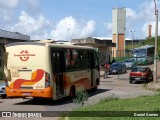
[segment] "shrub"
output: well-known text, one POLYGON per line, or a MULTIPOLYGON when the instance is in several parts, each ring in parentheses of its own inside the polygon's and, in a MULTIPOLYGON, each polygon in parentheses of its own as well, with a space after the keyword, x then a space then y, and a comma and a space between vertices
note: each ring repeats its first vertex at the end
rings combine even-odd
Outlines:
POLYGON ((82 104, 82 107, 84 105, 84 101, 87 101, 89 96, 87 92, 86 91, 82 91, 80 92, 76 92, 75 94, 75 98, 73 100, 74 103, 82 104))

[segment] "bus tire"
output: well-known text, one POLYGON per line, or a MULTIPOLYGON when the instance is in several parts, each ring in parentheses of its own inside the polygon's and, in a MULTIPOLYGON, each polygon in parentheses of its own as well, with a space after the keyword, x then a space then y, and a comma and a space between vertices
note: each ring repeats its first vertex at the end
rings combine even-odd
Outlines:
POLYGON ((69 96, 70 98, 74 98, 75 97, 75 93, 76 89, 75 91, 75 86, 73 86, 70 88, 70 92, 69 96))
POLYGON ((97 77, 96 81, 96 85, 100 85, 100 81, 97 77))
POLYGON ((8 98, 7 97, 7 95, 1 95, 2 99, 8 98))
POLYGON ((92 89, 93 92, 97 91, 98 86, 100 83, 100 81, 97 77, 96 82, 96 86, 93 88, 92 89))
POLYGON ((132 84, 132 80, 129 80, 129 83, 132 84))

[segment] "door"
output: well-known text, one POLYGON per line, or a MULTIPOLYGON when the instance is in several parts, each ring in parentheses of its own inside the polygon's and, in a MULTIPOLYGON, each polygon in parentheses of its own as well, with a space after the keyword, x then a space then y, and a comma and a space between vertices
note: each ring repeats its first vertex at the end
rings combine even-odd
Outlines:
POLYGON ((90 55, 91 69, 91 86, 94 86, 95 82, 94 83, 95 79, 95 73, 96 75, 95 70, 96 66, 95 65, 95 56, 94 51, 90 51, 90 55))
POLYGON ((56 50, 52 49, 51 56, 52 54, 51 62, 52 60, 52 67, 53 75, 55 76, 56 82, 56 96, 59 97, 64 95, 64 80, 63 76, 65 69, 65 52, 61 50, 56 50))

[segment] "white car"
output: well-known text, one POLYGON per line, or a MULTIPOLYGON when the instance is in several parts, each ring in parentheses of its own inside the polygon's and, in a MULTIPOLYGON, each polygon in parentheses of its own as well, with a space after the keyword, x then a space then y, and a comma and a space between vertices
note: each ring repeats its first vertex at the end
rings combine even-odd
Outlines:
POLYGON ((1 99, 5 99, 7 97, 5 87, 6 87, 5 83, 1 83, 3 84, 0 84, 0 96, 3 98, 1 99))

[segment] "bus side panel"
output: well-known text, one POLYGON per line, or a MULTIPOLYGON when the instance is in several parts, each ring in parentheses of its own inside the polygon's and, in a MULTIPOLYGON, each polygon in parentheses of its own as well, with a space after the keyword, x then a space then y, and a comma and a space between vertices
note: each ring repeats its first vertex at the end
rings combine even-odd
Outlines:
POLYGON ((81 91, 82 91, 86 90, 91 89, 91 70, 83 70, 81 71, 67 72, 66 75, 65 79, 64 86, 66 92, 66 96, 69 96, 70 92, 70 90, 71 86, 75 86, 76 90, 76 92, 81 91))
POLYGON ((93 81, 93 88, 98 87, 96 86, 100 84, 97 84, 97 80, 100 80, 99 75, 99 71, 96 69, 92 69, 93 75, 92 73, 93 81))

